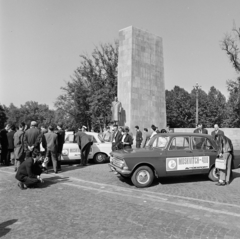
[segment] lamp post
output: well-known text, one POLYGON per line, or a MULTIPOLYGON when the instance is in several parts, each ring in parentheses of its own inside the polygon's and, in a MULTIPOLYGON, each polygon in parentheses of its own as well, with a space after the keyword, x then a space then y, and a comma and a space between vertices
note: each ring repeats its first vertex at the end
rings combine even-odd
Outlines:
POLYGON ((198 102, 199 90, 201 89, 201 85, 200 87, 198 83, 197 82, 195 86, 193 86, 193 87, 196 92, 196 127, 198 123, 198 102))

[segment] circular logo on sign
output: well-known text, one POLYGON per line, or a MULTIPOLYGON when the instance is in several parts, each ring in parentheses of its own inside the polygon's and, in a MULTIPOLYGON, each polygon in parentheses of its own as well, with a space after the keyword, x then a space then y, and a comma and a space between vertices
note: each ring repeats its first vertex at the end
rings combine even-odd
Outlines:
POLYGON ((168 166, 170 169, 174 169, 176 166, 176 161, 175 160, 171 160, 168 162, 168 166))

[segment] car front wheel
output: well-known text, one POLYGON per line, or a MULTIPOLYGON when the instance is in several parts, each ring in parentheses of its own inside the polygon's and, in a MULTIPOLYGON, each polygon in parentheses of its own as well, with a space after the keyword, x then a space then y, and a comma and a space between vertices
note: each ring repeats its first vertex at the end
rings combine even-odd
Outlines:
POLYGON ((135 186, 140 188, 147 187, 151 185, 154 179, 154 175, 153 172, 151 168, 147 166, 139 166, 134 172, 131 178, 132 182, 135 186))
POLYGON ((215 168, 215 165, 210 171, 208 175, 208 177, 211 181, 215 182, 219 180, 219 169, 215 168))
POLYGON ((107 155, 103 153, 97 153, 94 157, 94 163, 101 164, 101 163, 105 163, 107 159, 107 155))

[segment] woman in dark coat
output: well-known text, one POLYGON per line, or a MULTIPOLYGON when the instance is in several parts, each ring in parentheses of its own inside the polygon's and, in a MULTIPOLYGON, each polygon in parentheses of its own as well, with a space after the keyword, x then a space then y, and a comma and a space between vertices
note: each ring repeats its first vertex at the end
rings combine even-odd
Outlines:
POLYGON ((129 128, 125 128, 123 131, 123 135, 121 143, 121 148, 126 149, 132 148, 133 141, 132 137, 129 133, 129 128))

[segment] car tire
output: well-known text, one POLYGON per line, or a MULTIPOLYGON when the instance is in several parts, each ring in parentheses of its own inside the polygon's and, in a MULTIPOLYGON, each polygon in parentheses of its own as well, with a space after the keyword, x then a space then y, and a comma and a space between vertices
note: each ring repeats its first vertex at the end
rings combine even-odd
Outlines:
POLYGON ((208 175, 208 177, 211 181, 216 182, 219 180, 219 171, 215 166, 213 167, 212 167, 208 175))
POLYGON ((151 168, 147 166, 139 166, 134 172, 131 178, 132 182, 136 187, 140 188, 149 187, 152 183, 154 179, 154 174, 151 168))
POLYGON ((105 163, 107 160, 107 155, 103 153, 97 153, 94 157, 93 159, 94 163, 98 164, 105 163))

